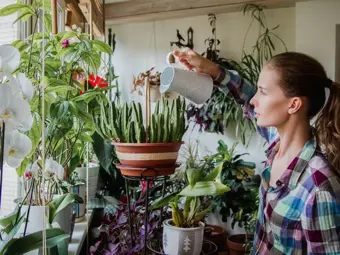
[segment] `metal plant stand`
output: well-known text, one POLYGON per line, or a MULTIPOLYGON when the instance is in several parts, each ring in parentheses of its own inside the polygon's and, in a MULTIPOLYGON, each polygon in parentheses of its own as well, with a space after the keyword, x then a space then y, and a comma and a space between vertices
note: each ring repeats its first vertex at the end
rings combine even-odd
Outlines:
MULTIPOLYGON (((143 254, 146 255, 148 250, 147 245, 148 237, 149 205, 149 186, 150 182, 159 181, 163 181, 162 188, 162 198, 165 195, 166 181, 167 176, 157 176, 158 172, 153 168, 146 168, 141 171, 140 176, 130 176, 122 175, 125 179, 125 187, 127 195, 128 211, 128 215, 129 229, 131 240, 131 246, 134 246, 133 234, 132 230, 133 230, 131 210, 131 206, 130 185, 130 181, 146 181, 145 203, 144 204, 145 208, 144 223, 145 232, 144 239, 144 247, 143 254), (150 177, 150 172, 153 174, 150 177)), ((160 210, 160 222, 159 226, 161 227, 163 211, 163 207, 160 210)))

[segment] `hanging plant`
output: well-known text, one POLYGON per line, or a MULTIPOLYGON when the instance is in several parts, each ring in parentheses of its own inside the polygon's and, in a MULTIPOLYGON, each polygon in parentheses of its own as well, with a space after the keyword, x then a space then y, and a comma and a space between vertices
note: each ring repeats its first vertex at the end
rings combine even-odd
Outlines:
MULTIPOLYGON (((257 82, 262 66, 272 57, 275 50, 274 40, 279 41, 287 51, 286 46, 282 39, 273 32, 280 26, 278 25, 273 28, 268 27, 264 11, 265 7, 253 4, 246 4, 243 9, 243 15, 251 15, 252 19, 245 36, 243 44, 243 49, 242 58, 240 63, 219 56, 218 45, 221 43, 216 34, 216 17, 213 13, 209 15, 209 20, 211 28, 212 36, 206 39, 207 49, 202 55, 227 69, 238 71, 241 76, 255 86, 257 82), (253 48, 251 53, 247 53, 244 48, 248 33, 256 21, 260 27, 259 35, 253 48)), ((189 104, 187 110, 187 117, 200 126, 200 131, 214 132, 224 134, 225 129, 231 124, 235 124, 235 134, 238 139, 239 137, 244 145, 248 144, 256 130, 254 121, 244 116, 242 106, 236 103, 233 98, 228 95, 221 92, 218 88, 214 88, 212 95, 208 101, 202 106, 198 107, 193 104, 189 104)))

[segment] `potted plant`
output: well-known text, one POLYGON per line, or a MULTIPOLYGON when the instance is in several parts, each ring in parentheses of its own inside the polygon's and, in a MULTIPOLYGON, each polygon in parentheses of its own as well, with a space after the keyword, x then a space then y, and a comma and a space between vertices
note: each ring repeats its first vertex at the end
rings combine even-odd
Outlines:
POLYGON ((208 172, 206 170, 206 164, 204 163, 199 167, 186 169, 186 178, 188 185, 182 190, 180 192, 172 193, 154 202, 150 209, 155 209, 163 207, 168 204, 170 205, 172 212, 172 218, 164 221, 163 224, 163 247, 166 254, 200 254, 202 248, 204 232, 204 217, 212 210, 211 201, 208 197, 222 194, 229 191, 231 189, 220 182, 220 175, 222 168, 222 163, 208 172), (184 200, 183 205, 179 204, 180 200, 184 200))
POLYGON ((19 198, 15 200, 18 204, 22 214, 27 214, 27 225, 23 231, 27 233, 33 233, 44 229, 42 218, 46 216, 48 220, 48 226, 53 226, 53 224, 57 224, 57 226, 64 230, 64 233, 71 234, 71 226, 73 207, 73 203, 83 203, 83 199, 75 194, 67 194, 67 190, 63 189, 61 179, 63 176, 63 167, 51 158, 48 158, 45 163, 45 171, 42 170, 42 161, 35 161, 29 169, 25 173, 25 180, 24 187, 27 187, 24 198, 19 198), (48 211, 46 212, 44 204, 48 206, 48 211))
POLYGON ((45 238, 43 235, 43 231, 40 231, 29 234, 22 236, 18 235, 19 228, 20 230, 25 223, 26 219, 24 215, 20 217, 20 206, 11 214, 0 219, 0 233, 2 237, 0 243, 0 255, 26 254, 36 250, 41 249, 43 240, 46 239, 46 248, 50 251, 53 249, 54 253, 50 252, 52 254, 67 254, 67 247, 65 246, 65 242, 69 235, 65 233, 62 229, 58 228, 47 228, 45 231, 45 238))
MULTIPOLYGON (((86 201, 86 185, 85 180, 79 177, 77 172, 71 172, 73 173, 69 176, 68 180, 63 182, 63 186, 69 193, 73 193, 78 195, 83 201, 86 201)), ((73 211, 75 215, 75 222, 79 222, 83 220, 85 217, 85 207, 86 207, 85 203, 75 203, 73 207, 73 211)))
POLYGON ((150 82, 150 98, 151 102, 155 102, 161 98, 161 94, 159 90, 160 82, 160 72, 156 71, 155 73, 152 72, 156 69, 153 67, 148 70, 144 72, 141 72, 138 76, 133 78, 133 87, 131 91, 131 93, 136 92, 139 94, 137 95, 143 95, 143 91, 145 84, 145 79, 148 78, 150 82))
POLYGON ((179 149, 182 143, 182 137, 187 129, 184 116, 185 110, 185 101, 179 97, 174 100, 162 100, 162 104, 158 101, 155 106, 155 110, 151 117, 150 125, 146 129, 144 121, 141 104, 131 103, 126 103, 122 106, 117 106, 113 101, 107 106, 102 106, 99 115, 95 116, 97 132, 106 140, 112 140, 116 150, 116 154, 121 164, 118 167, 124 175, 137 176, 141 176, 141 172, 144 176, 161 175, 169 175, 174 172, 179 149), (144 171, 147 167, 148 171, 144 171))
POLYGON ((256 163, 244 161, 241 157, 246 154, 235 154, 236 143, 230 148, 220 139, 218 143, 217 153, 205 157, 207 164, 222 164, 221 177, 221 182, 224 184, 229 186, 231 190, 229 192, 215 198, 214 207, 214 211, 218 211, 222 217, 222 221, 226 222, 230 216, 232 220, 231 225, 233 229, 236 223, 238 223, 239 227, 245 227, 246 234, 228 236, 227 243, 230 254, 244 254, 249 249, 254 231, 254 216, 256 219, 258 206, 258 191, 260 183, 260 176, 255 174, 256 163))

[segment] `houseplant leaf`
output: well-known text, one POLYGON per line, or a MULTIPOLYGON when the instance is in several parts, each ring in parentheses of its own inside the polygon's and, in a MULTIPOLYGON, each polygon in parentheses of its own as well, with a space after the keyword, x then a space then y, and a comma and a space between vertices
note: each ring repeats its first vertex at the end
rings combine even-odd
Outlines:
POLYGON ((73 202, 82 203, 84 202, 82 198, 78 195, 74 193, 69 193, 61 195, 60 196, 56 198, 48 204, 49 208, 49 222, 51 225, 53 221, 58 212, 59 212, 67 206, 73 202))
MULTIPOLYGON (((8 246, 6 250, 4 251, 3 255, 18 255, 23 254, 27 252, 39 249, 43 246, 43 236, 42 231, 38 231, 40 232, 33 233, 25 236, 18 239, 14 239, 8 246)), ((50 229, 46 229, 46 247, 49 248, 56 246, 59 242, 63 241, 68 238, 69 238, 69 235, 64 232, 63 230, 56 228, 52 228, 50 229)))

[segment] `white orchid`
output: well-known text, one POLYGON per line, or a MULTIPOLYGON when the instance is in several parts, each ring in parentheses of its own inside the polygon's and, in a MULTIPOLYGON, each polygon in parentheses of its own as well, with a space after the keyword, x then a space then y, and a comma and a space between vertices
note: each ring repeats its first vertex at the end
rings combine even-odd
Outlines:
POLYGON ((18 130, 25 131, 29 131, 31 128, 33 122, 33 118, 30 110, 30 106, 27 101, 22 98, 21 96, 17 95, 13 95, 13 90, 12 92, 11 84, 0 84, 0 123, 4 122, 13 128, 17 128, 18 130))
POLYGON ((2 75, 14 72, 18 67, 20 63, 20 52, 14 46, 10 45, 0 45, 0 77, 2 77, 2 75))
POLYGON ((5 138, 4 151, 4 158, 6 163, 10 166, 14 168, 15 168, 19 167, 24 158, 31 152, 32 148, 32 143, 30 139, 25 135, 16 130, 14 130, 10 132, 6 132, 5 138))
POLYGON ((17 76, 17 81, 19 85, 21 91, 24 97, 25 98, 29 101, 32 100, 34 94, 34 90, 32 84, 32 83, 23 73, 19 73, 17 76))
POLYGON ((46 171, 48 171, 55 174, 58 179, 61 180, 63 179, 64 173, 64 168, 57 162, 51 157, 52 158, 48 158, 45 162, 45 167, 46 171))

